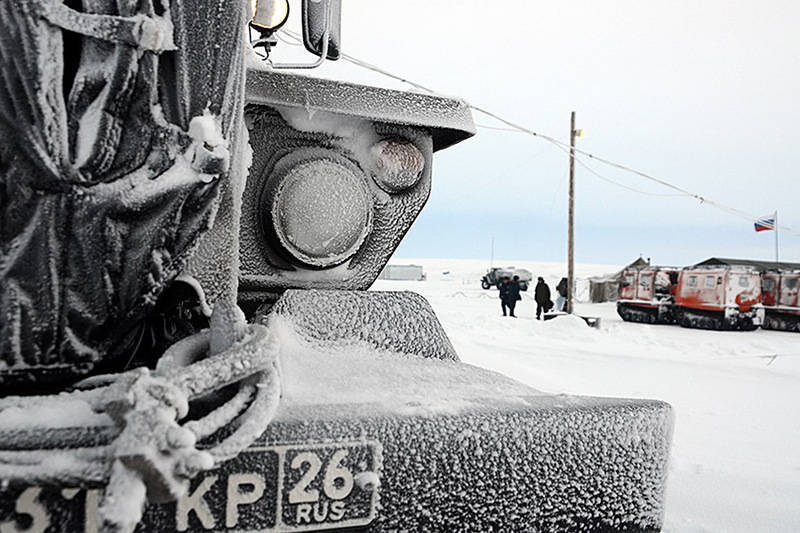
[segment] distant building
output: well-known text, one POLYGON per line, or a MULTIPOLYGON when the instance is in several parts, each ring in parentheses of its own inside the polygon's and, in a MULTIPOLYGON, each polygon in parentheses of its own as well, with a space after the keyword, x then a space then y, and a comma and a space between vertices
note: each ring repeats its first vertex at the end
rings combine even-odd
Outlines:
POLYGON ((390 265, 385 266, 384 268, 377 279, 392 280, 420 281, 425 280, 425 275, 423 271, 423 267, 418 265, 390 265))
POLYGON ((750 267, 762 272, 773 270, 800 270, 800 263, 755 260, 712 257, 694 265, 695 266, 741 266, 750 267))
POLYGON ((592 303, 600 303, 618 300, 618 294, 619 284, 623 273, 626 269, 635 268, 641 268, 649 266, 649 261, 640 257, 616 273, 605 276, 601 276, 589 278, 589 298, 592 303))

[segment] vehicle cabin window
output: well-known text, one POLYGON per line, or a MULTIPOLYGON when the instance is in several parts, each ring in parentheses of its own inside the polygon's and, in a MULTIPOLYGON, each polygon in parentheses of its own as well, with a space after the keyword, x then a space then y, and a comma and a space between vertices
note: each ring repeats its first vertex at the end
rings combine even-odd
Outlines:
POLYGON ((762 286, 764 291, 769 292, 773 291, 775 288, 775 281, 771 279, 764 279, 763 282, 762 286))
POLYGON ((708 288, 712 288, 716 285, 716 280, 715 276, 706 276, 705 279, 705 287, 708 288))
POLYGON ((652 279, 652 275, 648 275, 644 276, 640 276, 640 286, 644 287, 645 288, 649 288, 651 284, 652 279))
POLYGON ((740 276, 739 279, 739 286, 742 287, 748 287, 750 283, 750 278, 747 276, 740 276))
POLYGON ((697 285, 697 276, 689 276, 688 282, 688 286, 691 287, 696 287, 697 285))
POLYGON ((634 281, 634 276, 631 274, 625 276, 624 281, 625 285, 628 286, 632 285, 634 281))
POLYGON ((798 284, 798 278, 789 278, 785 280, 786 282, 786 287, 790 290, 797 288, 798 284))

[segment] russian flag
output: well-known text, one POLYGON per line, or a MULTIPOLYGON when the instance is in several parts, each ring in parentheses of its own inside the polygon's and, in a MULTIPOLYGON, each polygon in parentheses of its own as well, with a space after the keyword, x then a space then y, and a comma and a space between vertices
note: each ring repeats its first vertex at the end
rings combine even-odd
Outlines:
POLYGON ((757 220, 754 224, 756 232, 767 231, 775 229, 775 220, 774 216, 772 217, 763 217, 757 220))

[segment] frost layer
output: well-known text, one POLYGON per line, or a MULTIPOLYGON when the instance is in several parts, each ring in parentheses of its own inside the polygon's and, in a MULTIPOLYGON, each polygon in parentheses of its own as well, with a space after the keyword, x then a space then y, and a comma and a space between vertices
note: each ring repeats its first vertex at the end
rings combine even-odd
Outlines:
MULTIPOLYGON (((61 387, 92 371, 101 362, 107 370, 116 370, 128 360, 122 352, 126 335, 142 321, 171 281, 186 267, 205 232, 221 227, 218 208, 232 204, 241 175, 239 139, 243 127, 244 65, 241 31, 245 15, 240 1, 224 0, 154 2, 84 1, 81 12, 60 1, 17 0, 0 3, 0 387, 3 393, 47 386, 61 387)), ((214 264, 214 276, 235 279, 233 259, 239 254, 232 241, 224 264, 214 264)), ((228 284, 230 301, 236 286, 228 284)))

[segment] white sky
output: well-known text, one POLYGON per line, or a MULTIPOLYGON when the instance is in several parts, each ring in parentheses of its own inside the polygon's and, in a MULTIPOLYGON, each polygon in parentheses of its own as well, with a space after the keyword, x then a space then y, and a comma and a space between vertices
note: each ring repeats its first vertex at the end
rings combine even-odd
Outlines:
MULTIPOLYGON (((343 51, 447 94, 456 95, 542 133, 568 140, 569 112, 575 110, 585 134, 578 147, 650 173, 711 198, 760 216, 778 209, 780 221, 800 232, 800 106, 796 103, 800 90, 800 1, 675 1, 660 3, 629 0, 554 2, 526 1, 409 1, 343 0, 343 51)), ((435 156, 433 196, 397 254, 408 257, 487 257, 492 236, 496 237, 495 256, 538 260, 562 260, 565 256, 567 155, 540 140, 514 133, 479 130, 478 136, 435 156)), ((577 261, 624 263, 640 253, 660 263, 687 263, 713 255, 774 258, 774 238, 770 232, 755 233, 751 223, 685 198, 643 196, 609 185, 577 167, 577 261)), ((403 89, 403 85, 339 61, 309 73, 403 89)), ((627 174, 594 164, 602 174, 634 187, 661 194, 671 192, 627 174)), ((800 261, 800 236, 781 233, 781 259, 800 261)), ((286 45, 275 50, 273 58, 295 57, 286 45)), ((476 123, 493 124, 490 119, 476 115, 476 123)), ((295 12, 289 27, 298 28, 295 12)))

